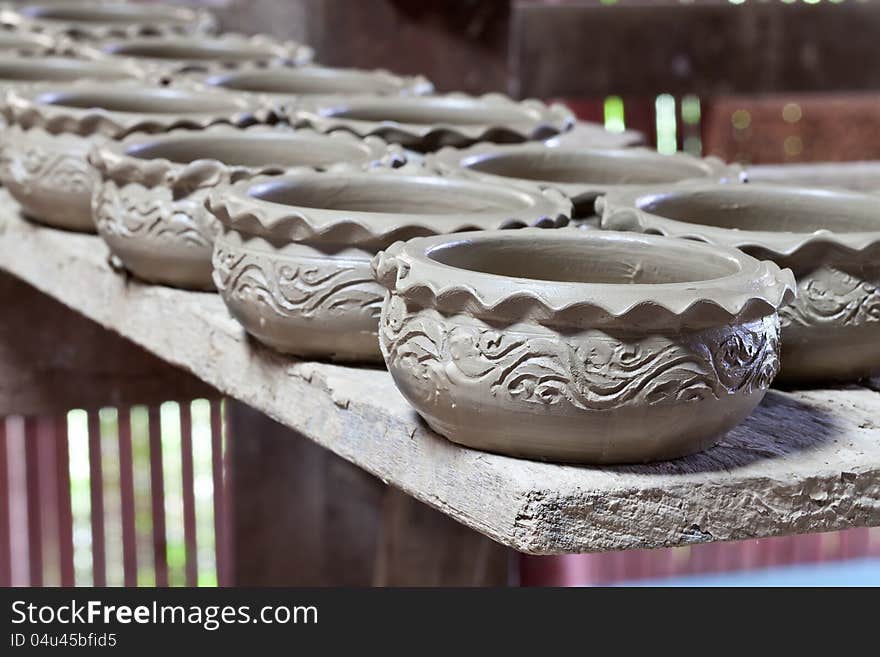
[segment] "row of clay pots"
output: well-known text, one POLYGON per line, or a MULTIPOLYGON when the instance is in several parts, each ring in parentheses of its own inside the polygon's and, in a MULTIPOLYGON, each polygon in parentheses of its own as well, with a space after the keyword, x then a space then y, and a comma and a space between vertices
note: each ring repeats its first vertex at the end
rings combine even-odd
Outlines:
POLYGON ((845 375, 839 362, 858 351, 868 374, 880 355, 871 338, 879 321, 874 216, 865 199, 740 185, 741 171, 716 160, 536 143, 570 130, 574 119, 565 108, 498 96, 420 96, 431 88, 423 79, 295 65, 295 57, 229 58, 234 37, 209 42, 225 55, 196 57, 171 49, 170 65, 140 46, 179 39, 153 22, 149 28, 58 31, 94 42, 69 68, 116 66, 132 71, 133 82, 67 82, 66 73, 39 87, 9 82, 2 111, 6 121, 0 178, 30 217, 57 227, 98 231, 125 268, 146 281, 197 289, 218 289, 231 312, 254 338, 278 351, 302 356, 358 362, 384 360, 402 393, 440 434, 472 447, 537 458, 605 463, 669 458, 704 448, 745 417, 760 401, 780 367, 780 311, 783 347, 791 343, 795 356, 782 362, 791 379, 845 375), (602 215, 603 226, 631 232, 551 230, 593 214, 594 203, 602 215), (114 56, 105 44, 121 37, 138 46, 114 56), (807 304, 792 305, 796 281, 786 266, 795 267, 807 304), (756 227, 780 230, 777 242, 756 227))

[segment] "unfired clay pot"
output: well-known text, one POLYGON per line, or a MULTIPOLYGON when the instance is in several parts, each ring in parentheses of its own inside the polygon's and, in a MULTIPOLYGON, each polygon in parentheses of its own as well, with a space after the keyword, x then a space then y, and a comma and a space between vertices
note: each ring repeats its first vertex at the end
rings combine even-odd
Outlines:
POLYGON ((313 66, 270 68, 271 69, 251 67, 245 70, 210 75, 201 79, 205 84, 241 92, 253 92, 287 97, 296 96, 338 94, 408 95, 421 95, 433 92, 433 85, 423 76, 408 77, 395 75, 383 70, 367 70, 313 66))
POLYGON ((0 52, 7 53, 22 53, 36 55, 47 55, 59 52, 56 42, 51 36, 19 30, 13 26, 7 25, 0 25, 0 52))
POLYGON ((22 207, 26 216, 56 227, 82 231, 95 231, 91 213, 91 197, 98 176, 87 160, 88 151, 94 143, 122 138, 134 132, 161 133, 176 128, 201 129, 213 124, 224 123, 241 126, 270 121, 274 117, 256 98, 215 91, 199 87, 174 89, 144 86, 138 83, 77 82, 65 84, 40 85, 7 91, 1 110, 10 126, 3 133, 0 160, 0 180, 22 207))
POLYGON ((798 301, 780 311, 783 343, 782 369, 779 381, 788 385, 853 380, 880 373, 880 204, 875 196, 853 192, 756 185, 724 186, 687 184, 678 189, 668 187, 612 193, 597 202, 604 228, 650 232, 736 247, 756 257, 772 259, 781 266, 790 267, 798 278, 798 301))
POLYGON ((361 136, 374 135, 416 151, 432 151, 448 145, 462 147, 481 141, 505 143, 545 139, 570 129, 574 123, 574 117, 568 109, 559 104, 549 105, 533 100, 518 102, 497 93, 476 97, 458 93, 439 96, 400 97, 342 96, 304 99, 292 107, 289 118, 292 122, 305 124, 322 132, 344 129, 361 136))
POLYGON ((104 80, 121 80, 142 79, 145 75, 144 71, 132 63, 112 61, 98 61, 56 56, 23 56, 14 54, 0 55, 0 89, 8 89, 14 86, 23 86, 43 82, 69 82, 83 79, 104 80))
POLYGON ((373 260, 375 276, 387 290, 380 321, 380 342, 385 361, 398 388, 434 430, 457 443, 484 450, 537 459, 605 464, 652 461, 676 457, 709 447, 756 408, 779 367, 777 308, 791 298, 795 283, 791 273, 733 250, 653 236, 597 231, 522 231, 432 237, 396 244, 373 260))
POLYGON ((99 47, 100 52, 114 57, 131 59, 143 66, 150 67, 157 73, 165 72, 169 77, 182 72, 207 72, 253 65, 269 66, 274 65, 298 65, 308 63, 314 55, 312 48, 292 41, 280 42, 263 35, 247 36, 235 34, 225 34, 218 37, 197 35, 193 36, 157 36, 104 41, 99 47))
POLYGON ((281 352, 322 359, 382 362, 377 340, 378 317, 384 292, 371 275, 370 260, 375 252, 402 238, 480 228, 518 227, 531 224, 553 227, 566 224, 571 204, 558 192, 496 185, 475 181, 429 176, 423 172, 376 170, 365 172, 318 173, 306 171, 275 178, 254 179, 211 194, 209 207, 225 226, 214 246, 214 280, 230 311, 256 339, 281 352))
POLYGON ((208 11, 155 4, 138 4, 123 2, 111 2, 99 3, 80 0, 72 0, 68 2, 31 2, 5 8, 0 14, 0 22, 26 31, 59 35, 67 35, 86 40, 139 35, 211 33, 217 30, 217 21, 208 11))
POLYGON ((323 170, 341 166, 364 168, 372 166, 395 166, 404 162, 400 147, 389 147, 377 138, 360 140, 349 134, 324 135, 308 130, 256 126, 243 130, 225 124, 198 131, 180 130, 154 137, 136 134, 119 142, 108 142, 91 150, 90 159, 102 178, 93 199, 93 216, 99 233, 128 270, 147 281, 194 289, 213 290, 211 259, 214 239, 221 225, 205 207, 205 201, 210 191, 259 175, 279 174, 292 167, 312 167, 323 170))
POLYGON ((478 144, 467 149, 444 148, 437 153, 426 156, 425 165, 443 171, 465 171, 478 176, 502 181, 510 179, 526 181, 557 188, 571 198, 574 204, 576 219, 594 215, 595 198, 611 190, 654 183, 663 183, 702 178, 722 182, 737 181, 742 169, 735 165, 727 165, 717 158, 699 159, 683 153, 665 155, 646 149, 627 149, 611 150, 561 147, 549 148, 543 144, 527 143, 511 145, 478 144))

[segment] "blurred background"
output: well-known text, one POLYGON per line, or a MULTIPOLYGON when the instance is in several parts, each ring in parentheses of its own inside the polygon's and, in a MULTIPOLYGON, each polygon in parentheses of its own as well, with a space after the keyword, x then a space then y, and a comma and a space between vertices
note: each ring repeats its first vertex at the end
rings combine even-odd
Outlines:
MULTIPOLYGON (((425 74, 441 91, 502 92, 566 102, 583 119, 604 124, 610 130, 638 129, 659 152, 687 151, 750 164, 880 160, 880 3, 861 0, 206 0, 182 4, 205 6, 217 13, 223 30, 250 33, 263 32, 312 44, 322 65, 385 68, 401 74, 425 74)), ((280 563, 296 559, 283 545, 263 560, 253 546, 263 544, 242 524, 237 492, 257 483, 269 457, 252 454, 249 471, 231 473, 227 465, 237 437, 226 401, 210 398, 161 399, 145 405, 74 409, 60 416, 16 415, 0 419, 0 585, 195 585, 308 583, 280 563)), ((880 529, 855 528, 843 532, 654 550, 559 557, 508 556, 504 578, 523 585, 666 584, 880 584, 880 529)), ((275 504, 302 491, 289 481, 266 484, 275 504)), ((349 466, 333 456, 312 461, 343 480, 349 466)), ((394 584, 394 580, 377 576, 347 583, 394 584)), ((407 550, 379 543, 376 559, 380 564, 382 550, 407 550)))

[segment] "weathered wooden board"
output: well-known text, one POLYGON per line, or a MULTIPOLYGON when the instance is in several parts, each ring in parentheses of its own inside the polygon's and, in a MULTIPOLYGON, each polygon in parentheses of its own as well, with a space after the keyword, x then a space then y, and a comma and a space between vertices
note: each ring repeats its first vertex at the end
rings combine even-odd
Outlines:
POLYGON ((384 370, 297 361, 273 353, 250 342, 216 295, 143 285, 109 268, 106 248, 98 238, 41 228, 22 220, 4 192, 0 192, 0 267, 97 322, 304 435, 360 467, 457 520, 517 550, 533 553, 564 553, 650 547, 829 530, 880 523, 880 393, 864 386, 790 393, 771 391, 763 405, 716 448, 691 457, 657 465, 598 468, 555 465, 507 458, 457 447, 432 433, 405 402, 384 370))

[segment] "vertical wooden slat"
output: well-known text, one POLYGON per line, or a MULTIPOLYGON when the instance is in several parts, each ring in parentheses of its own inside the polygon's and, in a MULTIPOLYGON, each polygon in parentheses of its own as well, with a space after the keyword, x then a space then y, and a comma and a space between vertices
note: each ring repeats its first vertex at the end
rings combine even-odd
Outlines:
POLYGON ((162 460, 161 429, 159 408, 151 405, 148 410, 151 498, 155 580, 156 586, 168 586, 167 544, 164 502, 164 481, 162 460))
POLYGON ((137 542, 135 524, 135 510, 130 407, 120 407, 118 411, 119 469, 120 497, 121 507, 123 556, 123 577, 125 586, 132 587, 137 585, 137 542))
POLYGON ((0 587, 11 587, 11 556, 10 533, 10 515, 9 508, 10 492, 8 472, 6 429, 6 419, 0 416, 0 587))
POLYGON ((51 586, 60 584, 59 559, 58 495, 58 482, 55 476, 56 471, 54 437, 54 416, 40 417, 37 422, 37 445, 38 477, 40 504, 40 533, 42 549, 42 586, 51 586))
POLYGON ((179 406, 181 433, 181 472, 185 551, 186 549, 185 573, 187 586, 196 586, 198 582, 197 544, 194 481, 191 406, 189 402, 181 402, 179 406))
POLYGON ((58 531, 61 586, 73 586, 75 582, 74 569, 73 524, 71 501, 67 420, 66 416, 59 416, 55 422, 54 433, 56 454, 55 465, 58 496, 58 531))
POLYGON ((30 586, 39 587, 43 585, 42 568, 42 551, 41 508, 39 477, 39 463, 37 421, 37 417, 26 417, 24 423, 27 513, 29 581, 30 586))
POLYGON ((223 442, 222 401, 213 399, 210 404, 210 414, 211 436, 214 521, 216 574, 219 586, 226 586, 230 583, 227 576, 228 564, 228 558, 226 552, 226 545, 225 520, 226 514, 224 465, 223 454, 223 442))
POLYGON ((655 149, 657 142, 657 133, 655 103, 655 97, 639 96, 627 96, 623 98, 624 104, 624 120, 627 129, 641 131, 645 136, 646 144, 655 149))
POLYGON ((100 422, 98 410, 88 412, 88 434, 90 485, 90 516, 92 539, 92 556, 93 584, 97 587, 106 586, 106 566, 104 516, 102 456, 100 422))

